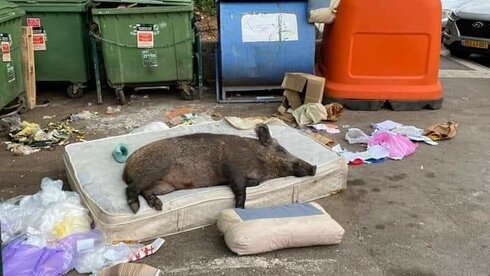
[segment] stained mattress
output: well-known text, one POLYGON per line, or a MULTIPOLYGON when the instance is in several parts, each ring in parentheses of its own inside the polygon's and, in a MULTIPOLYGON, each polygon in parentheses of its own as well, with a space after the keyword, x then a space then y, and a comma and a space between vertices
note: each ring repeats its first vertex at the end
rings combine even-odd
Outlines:
MULTIPOLYGON (((253 130, 237 130, 223 120, 197 125, 176 127, 170 129, 123 135, 69 145, 65 147, 64 161, 71 188, 79 193, 83 203, 88 208, 97 227, 103 231, 110 242, 125 241, 144 241, 202 227, 216 223, 220 211, 234 206, 234 195, 227 186, 220 186, 176 191, 159 197, 163 204, 163 211, 157 211, 150 208, 140 195, 141 208, 137 214, 133 214, 126 201, 125 189, 126 185, 121 178, 124 164, 118 163, 112 158, 112 151, 118 143, 126 143, 132 152, 145 145, 156 140, 196 133, 234 134, 240 136, 257 138, 253 130)), ((317 165, 317 175, 299 178, 293 176, 269 180, 258 186, 247 188, 246 208, 253 207, 266 207, 283 204, 307 202, 337 193, 346 187, 347 171, 346 162, 337 154, 299 131, 281 123, 270 123, 269 128, 273 137, 284 147, 293 154, 311 164, 317 165)))

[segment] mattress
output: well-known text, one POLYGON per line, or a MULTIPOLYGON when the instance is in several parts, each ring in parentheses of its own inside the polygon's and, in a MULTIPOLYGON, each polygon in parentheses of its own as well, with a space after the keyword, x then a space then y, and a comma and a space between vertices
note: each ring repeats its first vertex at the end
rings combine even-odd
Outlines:
MULTIPOLYGON (((209 123, 187 126, 181 126, 169 129, 122 135, 68 145, 64 151, 64 161, 70 186, 74 191, 78 192, 84 205, 88 208, 97 228, 104 232, 108 242, 129 241, 144 241, 199 228, 216 223, 220 211, 234 207, 234 195, 228 186, 218 186, 176 191, 159 197, 163 204, 162 211, 157 211, 150 208, 140 195, 141 208, 137 214, 133 214, 126 201, 125 189, 126 185, 122 179, 124 164, 118 163, 112 158, 112 151, 118 143, 128 144, 130 153, 145 145, 156 140, 196 133, 230 134, 256 138, 254 130, 237 130, 224 120, 209 123)), ((347 174, 347 165, 341 156, 297 130, 284 124, 275 122, 268 124, 272 135, 284 147, 293 154, 311 164, 317 165, 317 175, 298 178, 293 176, 273 179, 254 187, 247 188, 246 207, 266 207, 283 204, 307 202, 334 194, 346 188, 347 174)))

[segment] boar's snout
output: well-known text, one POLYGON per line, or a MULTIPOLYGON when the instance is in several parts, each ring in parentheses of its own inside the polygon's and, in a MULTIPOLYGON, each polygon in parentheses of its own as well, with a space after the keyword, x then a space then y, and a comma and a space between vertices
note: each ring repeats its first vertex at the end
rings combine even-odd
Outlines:
POLYGON ((296 177, 313 176, 316 174, 316 169, 317 169, 316 165, 311 165, 303 161, 296 161, 293 166, 294 174, 296 177))

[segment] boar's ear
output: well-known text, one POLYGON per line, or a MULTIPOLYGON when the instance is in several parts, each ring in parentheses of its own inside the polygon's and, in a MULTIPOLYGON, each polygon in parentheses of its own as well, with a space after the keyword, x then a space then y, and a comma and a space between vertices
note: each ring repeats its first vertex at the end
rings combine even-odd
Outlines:
POLYGON ((255 129, 256 133, 261 144, 265 146, 271 145, 273 142, 268 126, 264 124, 258 124, 255 129))

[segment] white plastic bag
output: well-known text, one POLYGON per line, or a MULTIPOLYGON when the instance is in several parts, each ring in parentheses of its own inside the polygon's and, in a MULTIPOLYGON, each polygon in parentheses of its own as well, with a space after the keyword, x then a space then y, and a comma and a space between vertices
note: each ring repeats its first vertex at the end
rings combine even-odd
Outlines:
MULTIPOLYGON (((45 237, 47 241, 60 239, 75 233, 81 233, 90 231, 90 225, 92 221, 87 210, 81 204, 78 194, 71 192, 62 191, 63 182, 59 180, 53 180, 49 178, 43 178, 41 184, 41 191, 33 195, 14 198, 0 204, 0 220, 2 224, 2 231, 5 226, 5 236, 2 232, 2 241, 5 242, 14 236, 21 233, 34 232, 40 237, 45 237)), ((33 244, 43 244, 38 238, 33 244)))

